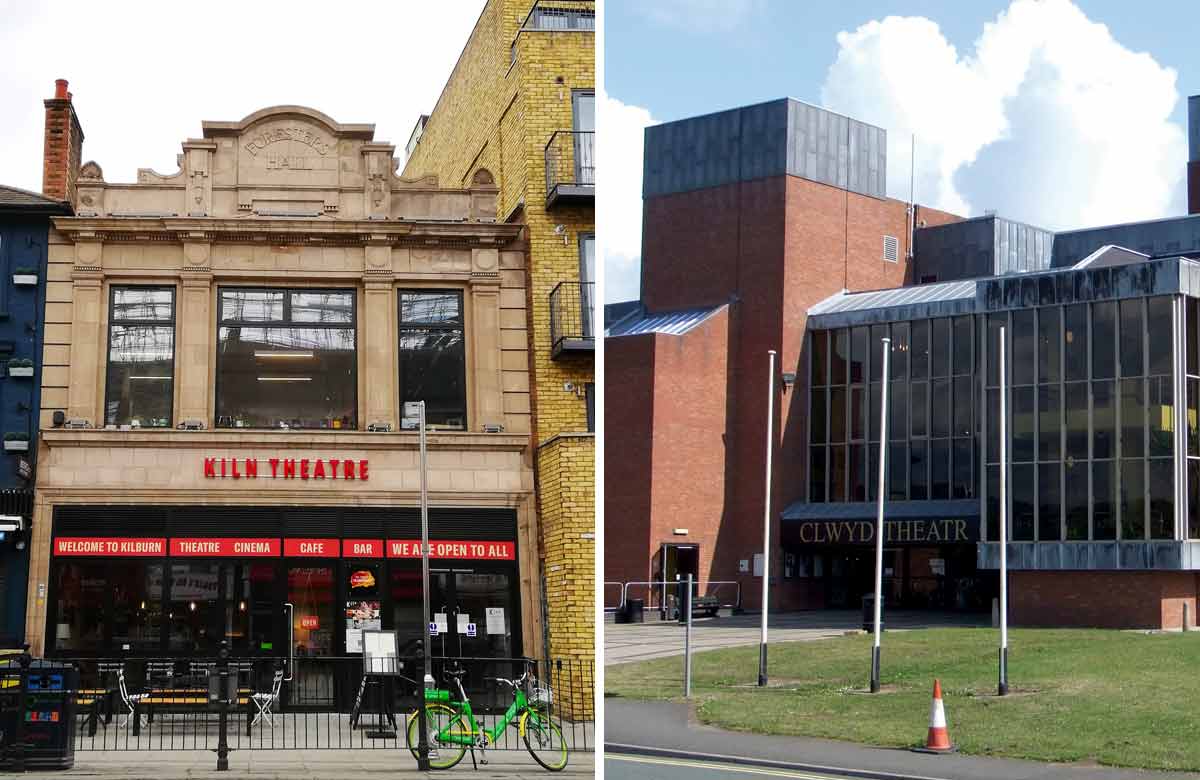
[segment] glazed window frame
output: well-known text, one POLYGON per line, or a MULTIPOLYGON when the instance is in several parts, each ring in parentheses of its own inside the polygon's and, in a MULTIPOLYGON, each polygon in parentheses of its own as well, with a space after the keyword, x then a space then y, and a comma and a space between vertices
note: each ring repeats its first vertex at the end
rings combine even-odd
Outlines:
MULTIPOLYGON (((112 285, 109 291, 109 302, 105 357, 105 384, 103 414, 104 426, 128 426, 141 428, 172 428, 174 423, 174 401, 176 358, 176 308, 177 296, 175 287, 168 285, 112 285), (126 332, 164 330, 170 330, 170 367, 167 377, 156 377, 155 382, 165 378, 166 417, 155 418, 164 421, 159 425, 133 426, 133 420, 138 419, 131 414, 119 415, 121 406, 129 403, 131 399, 120 397, 114 371, 113 351, 114 347, 114 332, 120 328, 126 332), (129 316, 118 316, 118 295, 126 292, 164 292, 169 294, 169 313, 166 317, 156 316, 135 317, 129 316), (110 407, 114 402, 119 406, 110 415, 110 407)), ((140 305, 160 306, 164 302, 142 301, 140 305)), ((128 305, 139 305, 137 301, 130 301, 128 305)), ((147 381, 148 375, 142 375, 142 380, 147 381)))
POLYGON ((426 400, 426 424, 430 429, 470 431, 467 373, 467 355, 465 309, 465 297, 463 289, 445 288, 399 288, 397 292, 397 393, 402 411, 406 402, 426 400), (438 411, 431 408, 428 398, 407 397, 406 392, 406 358, 418 354, 419 350, 404 347, 405 335, 422 331, 459 336, 456 377, 460 389, 456 407, 438 411), (457 316, 453 321, 430 319, 405 319, 405 303, 408 296, 454 296, 457 301, 457 316))
MULTIPOLYGON (((358 389, 359 371, 358 290, 353 287, 310 287, 218 285, 216 299, 217 311, 215 341, 216 357, 214 371, 214 428, 222 429, 275 430, 340 430, 355 431, 359 429, 358 389), (232 330, 260 329, 264 331, 345 331, 352 347, 348 350, 331 349, 328 342, 300 348, 294 345, 274 345, 281 352, 310 352, 317 361, 330 360, 348 352, 348 374, 341 404, 346 414, 339 416, 311 417, 317 424, 307 424, 310 411, 302 408, 291 411, 301 413, 285 420, 278 418, 273 423, 237 425, 240 418, 249 417, 248 423, 256 422, 253 414, 233 409, 223 389, 229 381, 229 356, 224 347, 232 330), (346 296, 347 319, 313 320, 297 319, 297 298, 306 295, 346 296), (228 297, 247 293, 263 293, 266 297, 257 303, 265 309, 260 316, 247 315, 245 302, 228 297), (227 304, 236 308, 227 314, 227 304), (278 303, 270 298, 279 295, 278 303)), ((331 387, 335 370, 324 364, 313 366, 314 372, 331 387)), ((270 367, 281 377, 289 377, 287 364, 270 367)), ((339 307, 328 307, 327 311, 337 311, 339 307)), ((288 384, 281 381, 275 389, 288 384)), ((254 352, 267 352, 265 347, 254 352)))

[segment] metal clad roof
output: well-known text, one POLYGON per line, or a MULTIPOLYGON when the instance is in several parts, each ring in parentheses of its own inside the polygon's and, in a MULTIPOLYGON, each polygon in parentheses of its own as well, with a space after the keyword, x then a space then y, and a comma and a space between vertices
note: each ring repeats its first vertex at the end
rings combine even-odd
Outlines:
POLYGON ((606 337, 630 336, 651 333, 659 333, 673 335, 683 335, 728 304, 722 304, 717 306, 694 308, 669 312, 643 314, 640 318, 629 318, 616 323, 604 333, 606 337))
POLYGON ((973 299, 975 295, 975 280, 968 280, 935 284, 919 285, 867 292, 851 293, 841 293, 825 299, 808 310, 809 316, 845 312, 859 311, 909 305, 969 299, 973 299))
MULTIPOLYGON (((885 519, 971 518, 980 516, 980 503, 978 499, 961 500, 933 500, 884 502, 885 519)), ((876 518, 878 505, 874 502, 848 502, 818 503, 796 502, 787 507, 781 514, 782 520, 851 520, 876 518)))

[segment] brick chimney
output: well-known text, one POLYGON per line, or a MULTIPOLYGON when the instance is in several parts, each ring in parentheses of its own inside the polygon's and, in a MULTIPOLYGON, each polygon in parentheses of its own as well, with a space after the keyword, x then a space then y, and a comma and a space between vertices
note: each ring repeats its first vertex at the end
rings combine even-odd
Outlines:
POLYGON ((1200 214, 1200 95, 1195 95, 1188 98, 1188 132, 1189 160, 1187 167, 1187 182, 1188 214, 1200 214))
POLYGON ((68 82, 64 79, 57 79, 54 98, 45 100, 45 123, 42 192, 48 197, 74 204, 77 180, 81 164, 81 155, 84 136, 80 123, 72 104, 72 95, 67 90, 68 82))

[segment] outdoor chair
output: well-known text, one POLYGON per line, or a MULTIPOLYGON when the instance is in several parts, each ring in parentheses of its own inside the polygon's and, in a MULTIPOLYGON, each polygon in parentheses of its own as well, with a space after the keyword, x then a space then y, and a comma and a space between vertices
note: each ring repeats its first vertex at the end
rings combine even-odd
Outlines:
POLYGON ((257 713, 251 722, 251 726, 257 725, 263 718, 274 727, 272 708, 278 700, 284 675, 283 669, 278 669, 274 673, 270 692, 257 692, 251 695, 251 699, 257 708, 257 713))
MULTIPOLYGON (((137 703, 145 698, 150 694, 144 693, 130 694, 127 687, 124 668, 123 667, 117 670, 117 678, 119 691, 122 701, 128 712, 123 721, 119 720, 118 727, 127 727, 135 713, 137 703)), ((145 715, 137 716, 145 723, 145 715)))

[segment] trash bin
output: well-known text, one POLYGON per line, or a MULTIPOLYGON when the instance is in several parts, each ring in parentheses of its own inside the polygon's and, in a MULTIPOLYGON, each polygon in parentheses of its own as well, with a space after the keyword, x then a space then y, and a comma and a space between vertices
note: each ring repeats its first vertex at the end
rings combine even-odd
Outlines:
POLYGON ((0 665, 0 677, 7 682, 0 691, 0 770, 11 770, 17 763, 16 743, 18 723, 22 726, 20 754, 26 769, 71 769, 74 763, 76 720, 76 692, 79 686, 79 672, 73 665, 35 659, 29 665, 23 712, 20 706, 20 686, 21 667, 18 662, 10 661, 0 665), (18 682, 12 686, 10 680, 18 682))
POLYGON ((644 623, 644 611, 645 603, 644 599, 627 599, 625 606, 626 618, 626 623, 644 623))
MULTIPOLYGON (((863 630, 870 633, 874 632, 874 593, 862 596, 862 600, 863 630)), ((881 603, 880 629, 883 630, 884 625, 883 614, 883 609, 886 605, 885 598, 881 603)))

